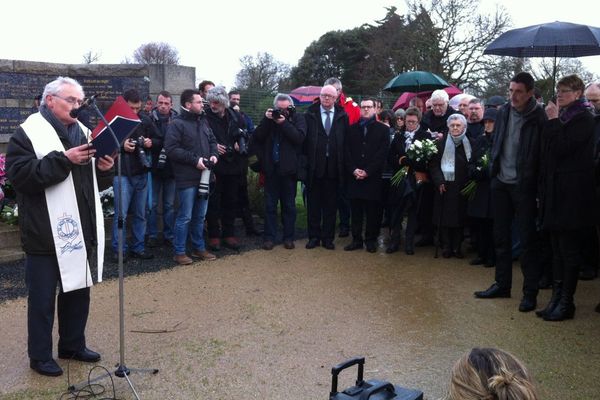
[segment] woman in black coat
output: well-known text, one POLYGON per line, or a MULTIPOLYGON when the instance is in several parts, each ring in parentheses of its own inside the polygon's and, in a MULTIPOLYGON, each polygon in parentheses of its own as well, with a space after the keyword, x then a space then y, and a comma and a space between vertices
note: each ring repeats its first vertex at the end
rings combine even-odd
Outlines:
POLYGON ((589 103, 583 98, 584 82, 576 75, 569 75, 559 81, 557 87, 557 104, 550 102, 546 108, 548 119, 543 131, 539 197, 540 203, 540 218, 542 229, 549 230, 553 254, 553 294, 547 307, 536 314, 549 321, 558 321, 574 318, 575 308, 573 300, 578 278, 578 269, 581 263, 581 238, 586 229, 594 225, 594 200, 593 149, 594 119, 589 109, 589 103))
POLYGON ((407 155, 408 148, 416 141, 423 141, 431 138, 430 134, 420 125, 422 113, 417 107, 411 107, 406 110, 405 116, 406 128, 404 132, 395 135, 388 154, 388 164, 395 175, 401 168, 408 167, 407 176, 396 186, 392 187, 392 199, 394 204, 390 226, 390 242, 385 253, 393 253, 399 250, 403 218, 406 213, 407 217, 405 239, 405 251, 407 255, 414 255, 414 240, 417 227, 417 216, 419 204, 423 196, 423 181, 429 181, 428 168, 428 162, 424 160, 418 161, 410 159, 407 155))
POLYGON ((430 164, 430 170, 436 193, 434 201, 434 208, 433 223, 438 225, 441 234, 443 250, 442 255, 445 259, 454 256, 458 258, 463 258, 461 247, 467 208, 467 199, 460 192, 468 181, 468 163, 472 155, 472 143, 466 135, 467 122, 463 114, 454 114, 448 117, 447 123, 449 131, 438 144, 438 152, 433 158, 430 164))

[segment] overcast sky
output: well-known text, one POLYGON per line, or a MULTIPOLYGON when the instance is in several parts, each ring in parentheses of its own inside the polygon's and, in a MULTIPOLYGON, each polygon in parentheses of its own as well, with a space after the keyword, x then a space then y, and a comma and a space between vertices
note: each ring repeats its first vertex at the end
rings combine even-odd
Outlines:
MULTIPOLYGON (((405 1, 392 0, 329 0, 325 1, 307 0, 299 1, 251 0, 165 1, 157 2, 145 1, 107 0, 94 2, 61 0, 45 1, 26 1, 10 0, 2 3, 2 12, 0 58, 63 63, 81 63, 84 55, 90 50, 100 55, 100 63, 119 63, 131 55, 140 44, 155 41, 165 41, 179 50, 180 64, 195 67, 197 80, 208 79, 231 88, 240 69, 239 58, 245 55, 254 55, 258 52, 269 52, 279 61, 295 66, 308 45, 328 31, 349 29, 385 17, 385 6, 395 5, 401 14, 406 11, 405 1)), ((481 0, 481 12, 491 12, 499 2, 505 7, 512 18, 514 28, 558 20, 599 26, 597 6, 590 6, 594 1, 520 0, 481 0)), ((585 67, 600 75, 600 56, 581 58, 585 67)))

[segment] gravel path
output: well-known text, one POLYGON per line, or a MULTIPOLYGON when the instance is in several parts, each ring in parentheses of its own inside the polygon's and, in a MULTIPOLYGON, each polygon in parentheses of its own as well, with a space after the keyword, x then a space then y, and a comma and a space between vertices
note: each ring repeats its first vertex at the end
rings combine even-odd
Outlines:
MULTIPOLYGON (((473 346, 494 346, 513 352, 528 365, 540 388, 543 400, 597 399, 600 392, 598 370, 600 363, 600 315, 592 311, 600 298, 600 280, 581 282, 576 295, 577 313, 574 320, 557 323, 544 322, 531 313, 518 313, 518 290, 511 299, 477 300, 471 292, 486 287, 492 281, 493 270, 468 265, 465 260, 432 258, 433 248, 417 249, 417 255, 385 254, 382 247, 375 255, 362 251, 346 252, 341 249, 349 239, 336 239, 336 251, 303 249, 305 240, 298 240, 296 250, 285 250, 281 245, 270 251, 250 250, 213 261, 175 267, 166 251, 153 261, 126 263, 125 298, 125 360, 129 368, 159 368, 158 375, 132 373, 131 378, 141 399, 287 399, 327 399, 330 388, 330 367, 357 354, 366 357, 365 378, 388 380, 399 385, 422 389, 430 400, 444 396, 452 362, 473 346)), ((1 349, 0 366, 0 397, 4 400, 37 399, 58 399, 70 382, 80 382, 87 378, 91 366, 80 363, 69 364, 69 377, 47 378, 30 371, 26 353, 26 299, 22 297, 0 302, 1 349)), ((92 289, 92 307, 87 332, 88 345, 104 356, 99 364, 112 372, 119 357, 118 281, 112 278, 92 289)), ((134 399, 126 381, 115 377, 117 398, 134 399)), ((355 378, 355 369, 341 376, 340 387, 350 386, 355 378)), ((522 284, 518 266, 514 266, 515 288, 522 284)), ((540 294, 540 303, 548 302, 549 290, 540 294)), ((109 388, 109 379, 100 382, 109 388)), ((58 360, 66 370, 66 360, 58 360)))

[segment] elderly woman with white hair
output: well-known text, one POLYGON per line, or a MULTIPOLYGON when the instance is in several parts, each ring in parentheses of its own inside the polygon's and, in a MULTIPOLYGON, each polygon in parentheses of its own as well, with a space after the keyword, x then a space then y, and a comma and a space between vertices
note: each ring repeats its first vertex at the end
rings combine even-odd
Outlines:
POLYGON ((430 171, 436 192, 434 200, 434 211, 433 222, 438 225, 441 234, 443 250, 442 255, 445 259, 451 257, 462 258, 461 246, 463 238, 463 230, 466 217, 467 199, 460 192, 468 181, 468 164, 472 155, 472 143, 466 135, 467 122, 465 117, 461 114, 454 114, 449 116, 447 123, 450 132, 438 143, 438 152, 430 164, 430 171))

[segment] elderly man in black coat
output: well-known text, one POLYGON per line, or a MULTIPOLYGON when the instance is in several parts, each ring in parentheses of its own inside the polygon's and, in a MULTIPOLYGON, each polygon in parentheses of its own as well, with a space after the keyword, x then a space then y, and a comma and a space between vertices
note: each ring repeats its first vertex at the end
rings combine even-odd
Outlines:
POLYGON ((312 104, 305 115, 307 128, 304 150, 308 164, 308 172, 306 181, 307 197, 308 231, 309 240, 306 245, 307 250, 321 245, 332 251, 335 247, 333 242, 335 234, 336 211, 338 192, 343 185, 344 177, 344 141, 349 127, 348 116, 341 105, 336 104, 337 94, 336 88, 331 85, 325 85, 321 90, 319 103, 312 104))
POLYGON ((375 100, 371 98, 367 98, 361 101, 361 118, 359 122, 351 126, 348 135, 345 148, 345 158, 346 170, 349 175, 348 194, 351 204, 351 220, 353 241, 343 249, 349 251, 363 248, 363 222, 366 216, 366 224, 364 241, 367 251, 374 253, 376 249, 376 244, 379 233, 383 208, 381 201, 382 187, 382 172, 386 161, 389 144, 389 128, 376 120, 375 100))

